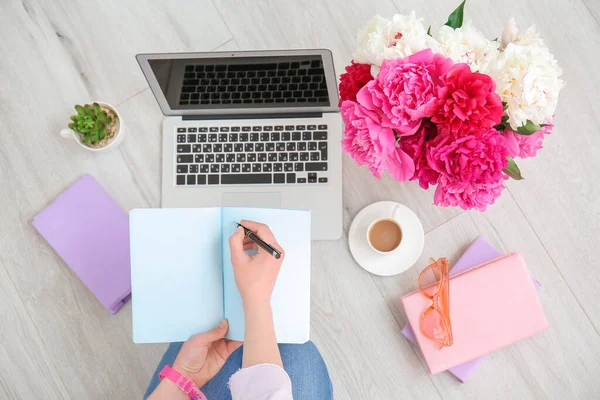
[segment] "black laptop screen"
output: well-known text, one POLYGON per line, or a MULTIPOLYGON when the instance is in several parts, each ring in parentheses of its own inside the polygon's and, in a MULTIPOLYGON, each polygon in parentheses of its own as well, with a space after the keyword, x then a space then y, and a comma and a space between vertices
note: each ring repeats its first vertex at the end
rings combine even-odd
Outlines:
POLYGON ((149 64, 171 109, 187 110, 192 109, 260 108, 269 107, 323 107, 330 106, 323 63, 319 55, 294 56, 227 58, 163 59, 149 60, 149 64))

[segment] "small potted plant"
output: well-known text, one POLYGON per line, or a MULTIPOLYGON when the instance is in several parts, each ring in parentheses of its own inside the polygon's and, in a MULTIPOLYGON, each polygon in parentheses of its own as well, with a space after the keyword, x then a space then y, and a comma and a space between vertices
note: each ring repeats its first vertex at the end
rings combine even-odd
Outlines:
POLYGON ((93 102, 92 104, 78 105, 75 106, 76 114, 71 116, 71 122, 66 129, 61 130, 60 135, 65 138, 74 138, 79 145, 91 151, 100 151, 115 147, 119 144, 123 137, 123 124, 120 116, 115 108, 106 103, 100 102, 93 102))

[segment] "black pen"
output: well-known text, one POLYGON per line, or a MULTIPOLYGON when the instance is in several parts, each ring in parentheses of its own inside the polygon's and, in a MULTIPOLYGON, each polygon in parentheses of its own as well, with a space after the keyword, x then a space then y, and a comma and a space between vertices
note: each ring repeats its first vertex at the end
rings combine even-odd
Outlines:
POLYGON ((281 258, 281 253, 276 249, 262 240, 251 231, 242 225, 238 223, 236 223, 238 227, 242 227, 246 236, 255 243, 274 257, 274 258, 279 259, 281 258))

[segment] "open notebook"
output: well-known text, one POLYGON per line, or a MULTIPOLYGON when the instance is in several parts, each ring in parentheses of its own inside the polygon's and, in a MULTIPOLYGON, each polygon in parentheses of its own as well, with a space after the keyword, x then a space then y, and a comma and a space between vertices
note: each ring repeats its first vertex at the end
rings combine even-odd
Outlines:
POLYGON ((152 343, 186 341, 191 335, 213 329, 223 317, 229 320, 228 339, 244 340, 244 314, 240 295, 235 284, 228 239, 236 229, 235 223, 243 219, 256 221, 267 224, 286 253, 272 297, 272 304, 276 336, 279 343, 303 343, 309 340, 310 314, 310 251, 311 241, 310 212, 297 210, 246 208, 205 208, 201 209, 135 209, 130 212, 130 233, 133 339, 135 343, 152 343))

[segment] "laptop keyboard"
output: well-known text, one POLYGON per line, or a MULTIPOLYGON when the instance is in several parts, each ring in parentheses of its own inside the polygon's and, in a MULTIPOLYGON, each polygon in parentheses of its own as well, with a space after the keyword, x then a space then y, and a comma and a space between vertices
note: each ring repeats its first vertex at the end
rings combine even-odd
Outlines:
POLYGON ((327 172, 328 168, 328 136, 327 125, 279 125, 237 126, 227 125, 217 127, 213 126, 181 127, 176 128, 176 171, 175 184, 181 186, 214 185, 289 184, 323 184, 328 182, 327 172))
POLYGON ((309 105, 329 103, 325 74, 320 57, 314 59, 289 62, 254 64, 202 64, 186 65, 182 85, 182 90, 179 101, 179 105, 193 105, 262 104, 276 103, 309 105))

